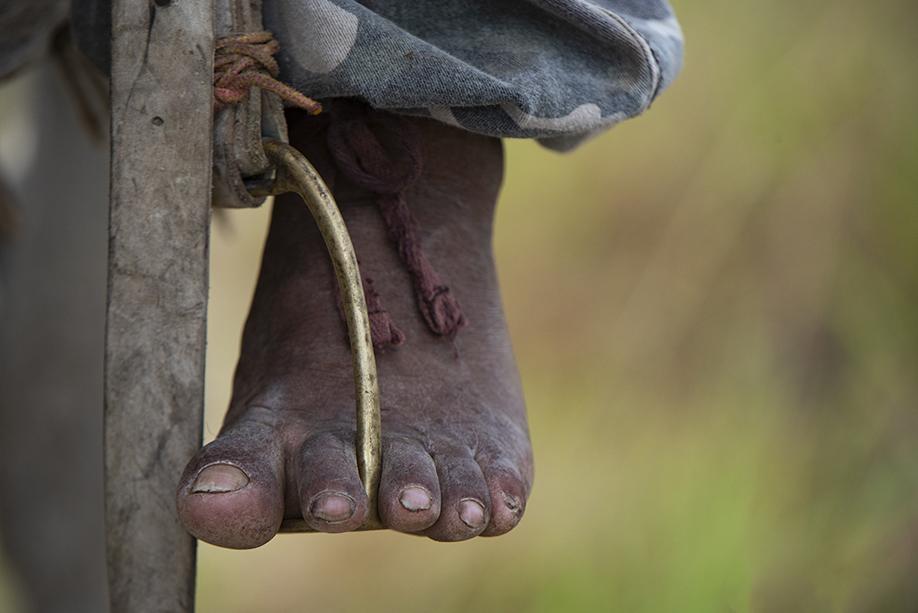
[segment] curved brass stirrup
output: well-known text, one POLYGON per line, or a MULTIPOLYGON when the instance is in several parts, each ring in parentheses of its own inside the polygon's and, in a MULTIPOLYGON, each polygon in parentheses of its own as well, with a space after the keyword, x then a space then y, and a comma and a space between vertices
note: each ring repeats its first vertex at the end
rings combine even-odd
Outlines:
MULTIPOLYGON (((356 392, 356 436, 355 447, 359 474, 369 501, 369 515, 361 530, 380 529, 377 507, 377 494, 381 463, 381 428, 379 388, 368 314, 355 252, 341 213, 330 191, 315 169, 299 151, 287 144, 275 140, 265 139, 264 150, 277 171, 273 184, 252 188, 253 195, 277 195, 290 192, 297 193, 303 198, 321 233, 332 261, 346 318, 353 363, 356 392)), ((303 519, 284 519, 280 532, 314 532, 303 519)))

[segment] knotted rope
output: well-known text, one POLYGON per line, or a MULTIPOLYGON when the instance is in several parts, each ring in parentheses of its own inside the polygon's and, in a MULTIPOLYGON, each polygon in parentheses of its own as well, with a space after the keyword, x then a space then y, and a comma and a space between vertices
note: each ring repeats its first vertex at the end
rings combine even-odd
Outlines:
POLYGON ((272 92, 290 105, 301 108, 314 115, 322 111, 321 105, 317 102, 278 80, 279 67, 273 56, 279 49, 279 44, 270 32, 262 31, 220 38, 215 45, 214 76, 214 88, 215 108, 219 109, 239 102, 245 98, 250 88, 255 87, 272 92))
MULTIPOLYGON (((412 278, 418 307, 430 330, 438 335, 453 339, 466 322, 459 304, 434 268, 422 249, 417 221, 406 202, 405 191, 421 176, 422 156, 419 144, 419 134, 413 125, 393 116, 386 116, 384 121, 377 121, 362 108, 352 105, 329 126, 327 137, 328 145, 336 164, 355 184, 377 195, 377 204, 391 239, 395 244, 401 259, 412 278)), ((374 344, 378 341, 384 345, 400 344, 404 337, 391 322, 375 296, 377 310, 386 317, 378 322, 378 327, 384 332, 378 340, 374 333, 374 344), (393 333, 392 338, 396 343, 387 340, 386 333, 393 333)), ((370 286, 369 296, 375 293, 371 283, 364 283, 370 286)))

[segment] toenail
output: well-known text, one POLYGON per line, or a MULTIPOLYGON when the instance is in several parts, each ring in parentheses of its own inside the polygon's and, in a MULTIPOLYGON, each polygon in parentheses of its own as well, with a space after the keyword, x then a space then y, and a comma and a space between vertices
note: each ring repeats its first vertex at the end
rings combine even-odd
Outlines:
POLYGON ((203 469, 200 473, 192 486, 192 493, 227 493, 237 491, 249 483, 249 478, 240 468, 227 464, 213 464, 203 469))
POLYGON ((475 499, 465 499, 459 502, 459 515, 461 520, 469 527, 473 529, 481 528, 484 524, 485 518, 485 513, 483 505, 475 499))
POLYGON ((413 512, 427 510, 431 507, 432 502, 430 494, 425 488, 418 486, 410 486, 402 489, 399 499, 402 506, 406 509, 413 512))
POLYGON ((310 514, 315 517, 330 523, 342 522, 353 516, 356 506, 354 499, 346 494, 342 493, 323 493, 315 497, 310 507, 310 514))
POLYGON ((505 506, 511 511, 515 513, 519 512, 521 508, 521 504, 520 499, 507 493, 503 493, 503 497, 505 506))

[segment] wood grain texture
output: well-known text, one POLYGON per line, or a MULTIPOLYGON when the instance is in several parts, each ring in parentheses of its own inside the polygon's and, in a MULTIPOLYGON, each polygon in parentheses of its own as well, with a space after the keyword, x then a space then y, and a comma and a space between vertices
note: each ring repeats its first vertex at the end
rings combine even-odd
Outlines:
POLYGON ((105 447, 107 546, 111 605, 114 612, 187 612, 194 608, 195 543, 177 520, 174 499, 177 482, 185 463, 201 445, 202 431, 212 148, 213 0, 114 0, 112 8, 112 145, 108 317, 107 321, 105 403, 105 447))

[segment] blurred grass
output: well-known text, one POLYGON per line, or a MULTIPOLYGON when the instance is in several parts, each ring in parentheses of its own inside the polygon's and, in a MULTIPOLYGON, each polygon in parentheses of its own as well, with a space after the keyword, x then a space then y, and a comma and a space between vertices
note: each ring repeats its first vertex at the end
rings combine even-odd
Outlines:
MULTIPOLYGON (((918 611, 918 410, 918 128, 914 71, 916 7, 910 0, 744 2, 675 3, 689 42, 685 72, 648 114, 562 157, 527 142, 508 142, 508 178, 498 217, 496 247, 509 319, 528 398, 537 463, 536 487, 523 524, 508 536, 446 546, 395 534, 279 537, 256 552, 232 552, 201 545, 199 599, 201 611, 619 611, 628 613, 674 611, 918 611)), ((267 219, 264 211, 234 213, 216 231, 208 383, 208 432, 218 431, 267 219)))

